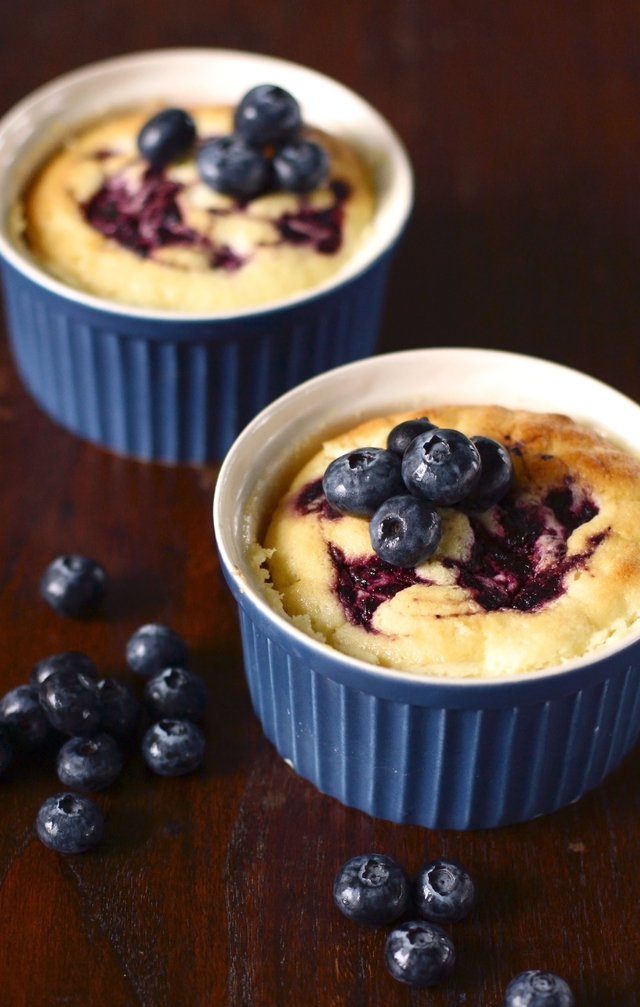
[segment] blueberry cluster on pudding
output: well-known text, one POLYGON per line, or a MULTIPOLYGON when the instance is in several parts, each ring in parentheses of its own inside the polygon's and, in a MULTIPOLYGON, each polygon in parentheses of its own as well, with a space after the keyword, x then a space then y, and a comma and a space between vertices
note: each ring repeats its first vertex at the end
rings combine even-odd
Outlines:
POLYGON ((423 674, 447 676, 497 676, 553 667, 627 634, 640 613, 640 463, 607 439, 567 417, 491 406, 440 406, 417 412, 378 417, 329 440, 299 472, 278 504, 260 544, 252 546, 252 561, 271 604, 306 632, 348 654, 382 666, 423 674))
POLYGON ((11 216, 14 239, 25 245, 48 272, 75 288, 129 305, 196 313, 241 310, 280 300, 321 284, 350 260, 364 238, 376 204, 369 172, 360 154, 346 141, 303 123, 297 100, 281 88, 266 83, 250 90, 236 107, 152 108, 116 112, 76 133, 39 171, 11 216))

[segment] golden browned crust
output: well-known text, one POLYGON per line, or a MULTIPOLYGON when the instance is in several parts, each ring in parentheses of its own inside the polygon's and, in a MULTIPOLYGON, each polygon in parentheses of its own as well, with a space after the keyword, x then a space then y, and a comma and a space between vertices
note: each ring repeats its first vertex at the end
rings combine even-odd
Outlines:
MULTIPOLYGON (((370 662, 418 673, 448 676, 493 676, 543 669, 583 655, 628 633, 640 613, 640 463, 605 438, 561 415, 506 410, 496 406, 426 407, 427 416, 437 425, 492 437, 509 447, 515 470, 516 499, 522 504, 540 504, 550 491, 570 485, 576 498, 592 500, 598 512, 572 531, 566 542, 566 568, 558 596, 525 612, 514 609, 486 610, 472 591, 458 583, 454 562, 470 556, 475 535, 468 517, 456 509, 441 508, 444 536, 434 556, 417 569, 426 582, 409 586, 378 606, 369 627, 352 623, 335 593, 336 574, 328 546, 337 547, 348 560, 373 558, 366 519, 349 516, 330 521, 320 510, 302 515, 294 504, 301 488, 320 478, 330 460, 362 445, 385 447, 388 432, 396 423, 425 412, 402 413, 370 420, 325 443, 319 452, 301 469, 275 511, 264 542, 254 550, 254 561, 266 583, 266 596, 302 628, 340 650, 370 662)), ((535 564, 553 563, 557 543, 539 540, 535 564)), ((479 518, 491 531, 497 519, 491 510, 479 518)))

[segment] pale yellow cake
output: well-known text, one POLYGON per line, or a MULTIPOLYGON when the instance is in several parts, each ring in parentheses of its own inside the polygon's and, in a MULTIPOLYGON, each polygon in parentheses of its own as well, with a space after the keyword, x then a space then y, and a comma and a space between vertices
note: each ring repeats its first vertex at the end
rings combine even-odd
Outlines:
POLYGON ((509 449, 515 470, 514 486, 505 500, 483 513, 470 516, 455 508, 440 508, 444 533, 435 555, 415 570, 403 571, 383 564, 372 550, 367 519, 332 513, 318 483, 331 460, 357 447, 385 447, 389 430, 404 419, 425 415, 425 411, 379 417, 328 441, 298 473, 276 508, 262 543, 253 545, 252 560, 271 604, 305 631, 341 651, 369 662, 420 674, 447 676, 503 676, 556 666, 626 635, 640 613, 640 463, 606 439, 564 416, 503 409, 495 406, 426 407, 426 415, 436 425, 495 438, 509 449))
MULTIPOLYGON (((42 166, 12 216, 13 239, 25 243, 46 270, 63 282, 90 293, 133 306, 199 313, 236 310, 264 305, 313 288, 340 270, 365 240, 376 204, 368 169, 359 154, 342 139, 306 126, 302 133, 324 147, 330 157, 330 175, 326 184, 305 196, 276 191, 243 204, 210 188, 200 180, 193 155, 164 169, 164 179, 177 185, 175 200, 184 228, 196 235, 195 240, 175 241, 141 252, 94 227, 88 220, 87 209, 106 185, 126 193, 128 207, 135 206, 136 197, 145 198, 145 173, 149 165, 137 153, 136 140, 140 128, 158 110, 157 106, 115 114, 78 132, 42 166), (299 237, 307 226, 317 237, 329 213, 331 227, 339 226, 339 247, 333 252, 318 250, 318 242, 286 239, 289 221, 299 237)), ((232 133, 232 107, 188 108, 195 122, 199 140, 232 133)))

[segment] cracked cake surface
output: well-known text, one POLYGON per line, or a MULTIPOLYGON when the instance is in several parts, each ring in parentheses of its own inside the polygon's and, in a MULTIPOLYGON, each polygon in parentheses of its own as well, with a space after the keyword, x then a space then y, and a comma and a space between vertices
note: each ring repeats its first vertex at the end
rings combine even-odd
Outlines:
MULTIPOLYGON (((134 306, 191 312, 228 311, 264 305, 313 288, 339 271, 357 251, 373 216, 375 201, 368 169, 354 148, 339 137, 304 126, 303 135, 324 147, 330 158, 330 173, 326 183, 306 195, 272 190, 245 202, 216 191, 200 180, 193 153, 159 170, 152 170, 138 152, 135 141, 143 124, 159 109, 155 107, 117 113, 78 132, 41 167, 12 216, 13 238, 27 246, 43 267, 56 278, 89 293, 134 306)), ((233 128, 233 109, 229 107, 189 108, 197 128, 198 141, 229 134, 233 128)))
POLYGON ((423 410, 378 417, 327 441, 299 472, 275 509, 262 543, 252 547, 252 561, 270 602, 306 632, 344 652, 369 662, 416 673, 446 676, 499 676, 554 667, 626 635, 640 613, 640 463, 606 438, 562 415, 509 410, 496 406, 428 407, 423 410), (468 514, 457 508, 438 508, 443 522, 443 537, 434 555, 416 568, 405 569, 383 562, 372 549, 367 518, 339 514, 330 507, 322 492, 322 477, 329 462, 356 447, 385 447, 388 433, 398 422, 426 414, 436 425, 494 438, 509 450, 516 478, 505 499, 486 511, 468 514))

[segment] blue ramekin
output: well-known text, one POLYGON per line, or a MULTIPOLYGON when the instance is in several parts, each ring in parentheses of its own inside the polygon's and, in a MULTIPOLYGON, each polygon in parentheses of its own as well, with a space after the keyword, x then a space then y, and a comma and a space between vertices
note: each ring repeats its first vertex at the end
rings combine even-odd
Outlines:
POLYGON ((239 606, 246 673, 254 706, 267 736, 298 773, 345 804, 393 821, 432 828, 477 829, 524 821, 567 805, 598 784, 619 762, 640 733, 640 626, 633 627, 624 641, 552 669, 497 678, 447 679, 398 672, 353 659, 306 635, 270 605, 247 555, 252 542, 259 539, 287 475, 326 437, 357 420, 398 409, 456 402, 564 412, 607 433, 633 453, 640 454, 640 406, 591 377, 549 362, 515 354, 467 349, 430 349, 381 356, 340 367, 288 393, 257 416, 235 443, 222 466, 213 506, 216 537, 225 575, 239 606))
POLYGON ((226 50, 182 49, 133 54, 93 64, 55 80, 23 100, 0 121, 0 252, 9 338, 17 367, 27 389, 54 420, 81 437, 123 454, 158 461, 200 463, 220 459, 244 425, 270 401, 306 379, 336 365, 368 355, 376 346, 387 268, 412 206, 412 176, 405 150, 390 126, 371 106, 341 84, 304 67, 263 56, 226 50), (306 120, 353 141, 369 163, 376 187, 377 207, 372 225, 352 260, 336 275, 315 288, 258 309, 202 315, 140 309, 97 298, 63 284, 44 272, 26 248, 11 240, 9 218, 27 180, 44 158, 77 126, 110 110, 156 100, 172 104, 235 103, 248 88, 266 81, 280 84, 298 97, 306 120))

